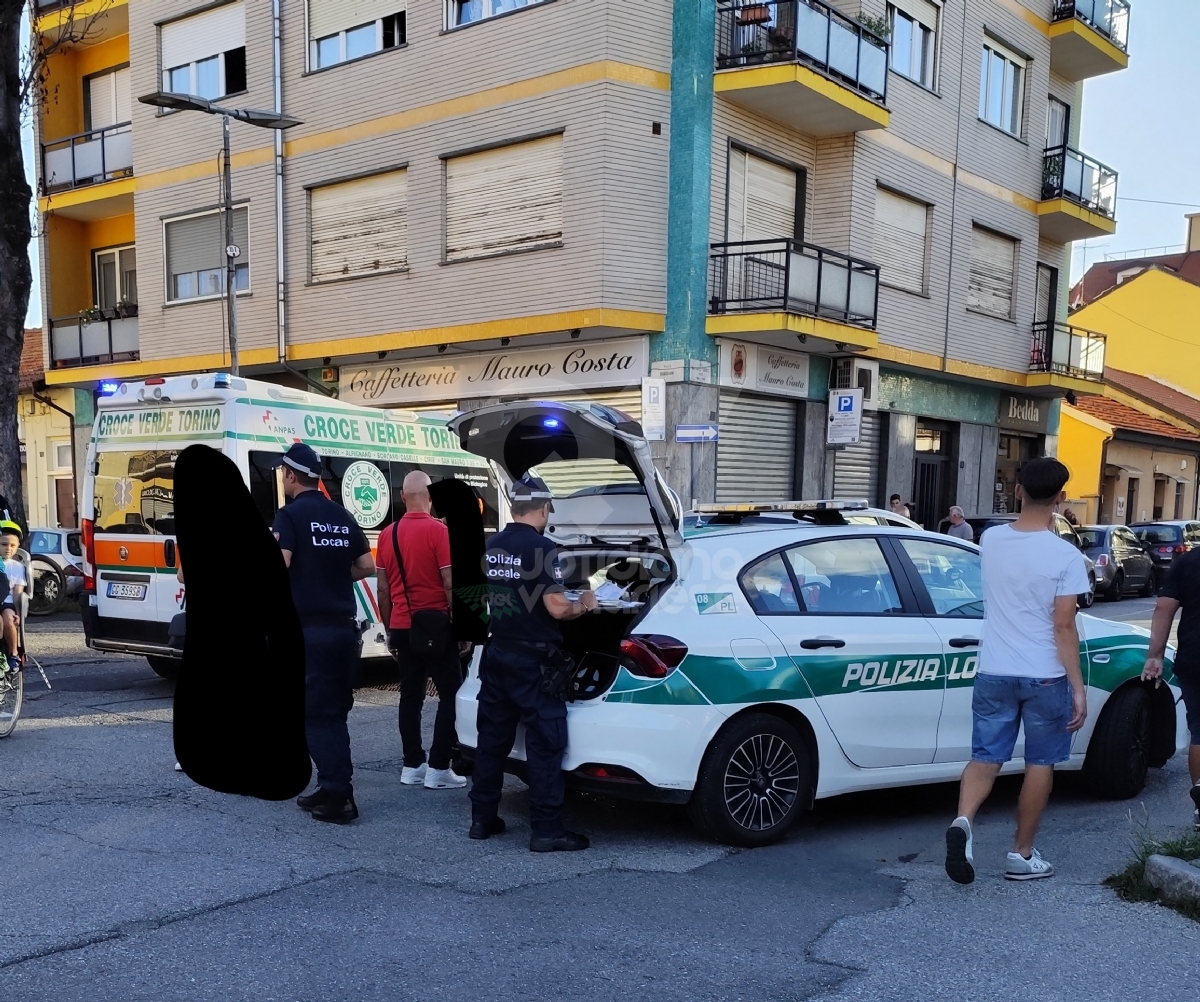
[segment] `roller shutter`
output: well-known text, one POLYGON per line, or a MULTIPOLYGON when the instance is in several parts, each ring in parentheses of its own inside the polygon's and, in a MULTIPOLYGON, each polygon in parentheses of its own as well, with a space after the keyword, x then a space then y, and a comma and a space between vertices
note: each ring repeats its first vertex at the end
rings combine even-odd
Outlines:
POLYGON ((89 129, 100 129, 131 121, 131 103, 130 70, 128 66, 114 71, 90 77, 86 82, 88 95, 89 129))
POLYGON ((864 411, 859 444, 847 446, 835 453, 834 466, 834 499, 864 499, 873 506, 878 502, 880 439, 880 422, 878 413, 864 411))
POLYGON ((797 178, 796 171, 734 148, 730 150, 728 242, 775 240, 794 237, 796 226, 797 178))
POLYGON ((975 226, 972 232, 971 254, 967 300, 967 307, 998 317, 1010 317, 1012 313, 1014 277, 1016 253, 1016 241, 975 226))
POLYGON ((309 31, 311 39, 319 39, 340 31, 363 25, 406 10, 406 0, 309 0, 309 31))
POLYGON ((537 140, 446 160, 446 261, 454 261, 561 244, 563 236, 563 146, 561 134, 537 140))
POLYGON ((877 189, 873 251, 875 260, 881 267, 880 280, 887 284, 918 293, 924 293, 928 207, 924 204, 892 193, 883 189, 877 189))
POLYGON ((311 275, 314 282, 350 276, 397 270, 407 266, 406 170, 399 170, 347 182, 312 189, 310 194, 311 256, 311 275))
MULTIPOLYGON (((220 270, 226 267, 224 228, 224 213, 214 212, 166 222, 166 237, 168 272, 172 276, 188 273, 220 270)), ((248 264, 250 253, 248 237, 248 210, 244 207, 236 207, 233 214, 233 228, 234 242, 242 249, 237 264, 248 264)))
POLYGON ((719 435, 717 457, 716 500, 720 502, 758 502, 794 500, 796 405, 794 401, 721 392, 719 408, 719 435))
POLYGON ((243 2, 223 5, 193 16, 168 23, 161 27, 161 47, 162 69, 166 70, 245 46, 245 12, 243 2))

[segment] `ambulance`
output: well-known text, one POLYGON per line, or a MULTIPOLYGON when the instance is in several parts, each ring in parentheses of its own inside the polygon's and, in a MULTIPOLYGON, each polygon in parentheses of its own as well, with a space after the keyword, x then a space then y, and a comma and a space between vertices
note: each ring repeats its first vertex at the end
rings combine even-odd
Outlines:
MULTIPOLYGON (((495 531, 500 515, 496 483, 485 459, 460 450, 456 436, 447 430, 447 416, 357 407, 315 394, 224 373, 206 373, 122 383, 100 400, 87 455, 81 508, 85 563, 85 587, 81 602, 86 640, 92 649, 143 655, 160 676, 174 677, 182 652, 182 638, 171 639, 170 624, 185 609, 186 589, 177 579, 173 472, 178 454, 192 444, 204 444, 222 452, 237 465, 267 526, 284 500, 277 461, 294 442, 305 442, 323 458, 323 487, 354 515, 374 549, 380 529, 401 511, 400 486, 407 472, 420 468, 435 481, 453 477, 471 485, 482 505, 485 529, 495 531)), ((371 578, 354 584, 364 658, 387 657, 386 638, 371 578)), ((237 567, 237 555, 213 552, 210 558, 229 561, 231 582, 242 581, 247 602, 253 597, 252 569, 237 567)))

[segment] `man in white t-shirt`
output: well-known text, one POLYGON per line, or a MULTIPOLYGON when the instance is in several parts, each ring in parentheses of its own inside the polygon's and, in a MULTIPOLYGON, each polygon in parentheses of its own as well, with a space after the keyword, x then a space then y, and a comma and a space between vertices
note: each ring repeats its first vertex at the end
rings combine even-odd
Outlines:
POLYGON ((1050 529, 1053 511, 1064 500, 1069 471, 1060 461, 1047 457, 1029 461, 1018 473, 1017 497, 1023 504, 1017 521, 990 528, 981 538, 983 588, 985 612, 973 699, 972 759, 960 779, 959 815, 947 831, 946 871, 953 881, 965 884, 973 881, 972 826, 976 812, 987 798, 1002 765, 1011 759, 1022 723, 1025 731, 1025 775, 1018 805, 1017 829, 1004 873, 1007 879, 1026 880, 1052 876, 1053 868, 1032 845, 1053 784, 1053 766, 1070 758, 1071 736, 1086 721, 1087 711, 1076 624, 1077 596, 1090 588, 1084 556, 1050 529))

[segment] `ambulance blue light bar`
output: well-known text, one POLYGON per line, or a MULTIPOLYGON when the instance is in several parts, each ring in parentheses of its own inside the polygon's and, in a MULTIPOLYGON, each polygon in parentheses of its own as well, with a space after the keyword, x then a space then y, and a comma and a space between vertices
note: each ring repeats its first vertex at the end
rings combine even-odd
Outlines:
POLYGON ((697 505, 693 510, 699 514, 761 514, 781 512, 854 511, 869 508, 869 503, 864 499, 844 500, 823 500, 753 503, 722 503, 697 505))
POLYGON ((110 396, 116 393, 120 385, 120 381, 101 381, 99 385, 98 391, 101 396, 110 396))

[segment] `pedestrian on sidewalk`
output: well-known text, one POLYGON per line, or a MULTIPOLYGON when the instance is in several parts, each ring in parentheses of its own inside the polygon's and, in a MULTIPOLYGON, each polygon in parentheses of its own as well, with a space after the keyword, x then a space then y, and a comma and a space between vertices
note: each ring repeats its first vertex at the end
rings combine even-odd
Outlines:
POLYGON ((412 471, 405 477, 401 491, 406 514, 381 532, 377 549, 377 589, 381 613, 388 627, 389 647, 400 668, 399 730, 403 749, 402 785, 422 785, 427 789, 451 789, 465 787, 467 780, 452 770, 451 759, 455 736, 455 697, 463 679, 458 646, 453 642, 451 626, 452 573, 449 534, 445 524, 431 515, 430 477, 422 471, 412 471), (439 700, 428 761, 423 746, 421 728, 423 706, 429 680, 433 681, 439 700), (420 614, 414 634, 413 615, 420 614), (427 636, 426 621, 433 631, 427 636))
POLYGON ((971 525, 965 521, 965 515, 963 509, 959 506, 952 506, 949 510, 948 514, 950 525, 947 530, 947 535, 968 541, 974 541, 974 531, 971 525))
POLYGON ((892 494, 889 499, 889 508, 895 513, 905 518, 912 518, 910 507, 904 503, 900 494, 892 494))
POLYGON ((1055 506, 1064 500, 1069 471, 1056 459, 1047 457, 1030 460, 1018 473, 1017 496, 1023 506, 1017 521, 992 528, 982 537, 982 573, 985 613, 973 699, 972 758, 961 776, 958 815, 947 832, 946 874, 964 885, 974 880, 972 827, 977 811, 989 795, 1002 765, 1012 758, 1020 727, 1024 724, 1024 779, 1018 804, 1016 833, 1004 868, 1006 879, 1026 880, 1052 876, 1053 867, 1033 845, 1053 783, 1053 766, 1070 758, 1071 735, 1085 723, 1087 711, 1076 622, 1077 596, 1089 588, 1086 564, 1081 553, 1050 529, 1055 506))
POLYGON ((1175 558, 1154 611, 1148 655, 1142 675, 1142 679, 1159 681, 1163 673, 1163 657, 1173 621, 1177 612, 1182 611, 1178 633, 1177 651, 1173 669, 1178 684, 1182 692, 1191 744, 1188 757, 1194 829, 1200 832, 1200 550, 1191 550, 1175 558))
POLYGON ((347 722, 353 703, 353 681, 360 655, 360 635, 357 625, 353 583, 375 573, 375 563, 363 531, 347 510, 320 492, 321 461, 315 451, 303 443, 295 443, 282 458, 283 490, 289 502, 277 512, 273 529, 289 573, 293 602, 303 629, 305 656, 305 728, 309 752, 318 772, 318 787, 313 793, 299 797, 296 803, 316 820, 337 823, 353 821, 360 815, 353 796, 351 748, 347 722))

